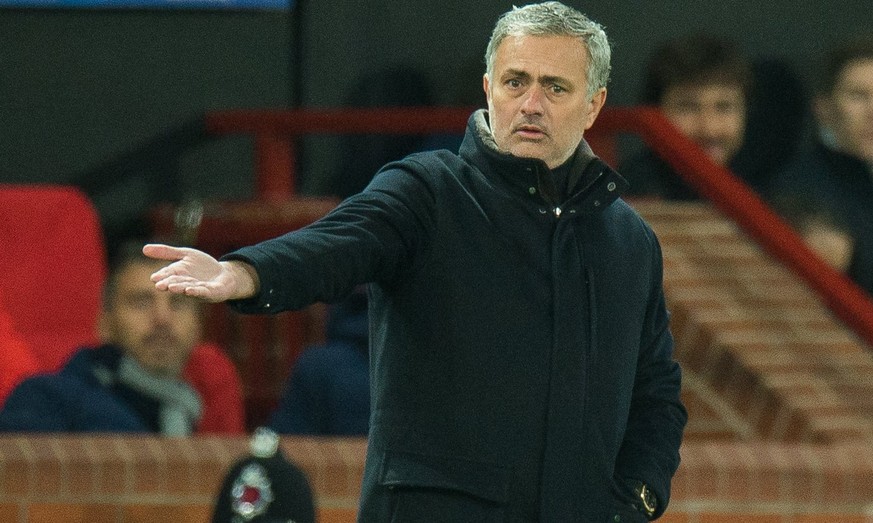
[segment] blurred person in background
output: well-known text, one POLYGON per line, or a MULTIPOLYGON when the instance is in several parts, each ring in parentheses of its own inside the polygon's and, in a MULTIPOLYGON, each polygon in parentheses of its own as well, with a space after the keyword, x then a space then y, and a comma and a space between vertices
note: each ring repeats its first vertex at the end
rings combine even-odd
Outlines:
MULTIPOLYGON (((774 172, 782 168, 794 154, 808 129, 808 97, 805 83, 785 60, 777 58, 746 59, 734 40, 698 33, 667 40, 649 56, 640 103, 659 108, 677 129, 698 145, 713 162, 728 169, 757 192, 763 192, 774 172)), ((626 196, 679 200, 695 200, 700 196, 666 161, 648 148, 622 162, 619 170, 631 185, 626 196)))
MULTIPOLYGON (((816 77, 818 85, 813 102, 813 111, 819 130, 814 140, 798 153, 797 157, 776 176, 768 190, 768 197, 777 209, 790 217, 790 209, 784 210, 784 202, 803 201, 810 212, 833 217, 837 225, 831 227, 834 231, 845 230, 851 238, 853 246, 847 268, 848 276, 873 295, 873 156, 873 39, 864 37, 847 41, 825 54, 821 68, 816 77)), ((801 231, 811 243, 814 238, 801 231)))
POLYGON ((368 311, 366 289, 362 286, 341 301, 330 305, 328 312, 325 343, 307 348, 295 362, 278 407, 272 415, 269 425, 278 434, 295 434, 337 436, 366 436, 368 432, 369 416, 369 346, 368 311))
MULTIPOLYGON (((751 87, 751 68, 734 42, 703 34, 695 34, 666 41, 653 51, 647 66, 641 103, 659 108, 682 133, 693 141, 717 164, 729 167, 742 146, 747 122, 748 99, 751 87)), ((697 193, 661 158, 651 150, 646 149, 621 165, 619 171, 630 184, 626 196, 643 196, 674 200, 698 199, 697 193)))
POLYGON ((38 374, 25 380, 12 391, 0 413, 0 430, 46 432, 150 432, 173 436, 181 436, 199 432, 232 434, 243 432, 243 411, 240 382, 232 363, 217 347, 201 343, 201 305, 197 300, 183 296, 173 296, 157 291, 148 277, 162 265, 141 254, 142 244, 136 243, 119 247, 106 281, 99 323, 100 346, 79 349, 57 374, 38 374))

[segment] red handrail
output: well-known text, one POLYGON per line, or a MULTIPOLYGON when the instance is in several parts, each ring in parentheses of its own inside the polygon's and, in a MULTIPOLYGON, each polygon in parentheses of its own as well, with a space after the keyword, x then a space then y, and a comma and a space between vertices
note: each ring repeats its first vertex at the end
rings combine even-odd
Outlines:
MULTIPOLYGON (((604 109, 594 126, 586 135, 598 140, 604 135, 631 133, 639 135, 650 147, 667 161, 685 181, 732 219, 768 252, 782 261, 818 293, 835 314, 873 348, 873 300, 851 280, 820 259, 794 230, 762 201, 760 197, 727 169, 711 161, 693 142, 683 135, 656 108, 638 107, 614 107, 604 109)), ((408 134, 462 133, 472 108, 415 107, 411 108, 264 110, 213 112, 206 116, 207 131, 218 134, 249 133, 255 135, 257 191, 258 197, 267 200, 282 200, 294 195, 294 147, 299 136, 314 134, 349 134, 353 133, 408 134)))
POLYGON ((603 113, 595 124, 599 132, 632 132, 640 135, 645 142, 671 165, 680 176, 700 194, 709 200, 761 245, 763 249, 782 261, 820 295, 831 310, 873 348, 873 301, 869 295, 843 274, 826 263, 808 247, 805 241, 751 189, 726 168, 715 163, 693 142, 676 129, 660 111, 654 108, 637 107, 633 108, 615 108, 603 113))
POLYGON ((240 133, 254 134, 255 149, 256 192, 260 198, 273 201, 281 201, 294 194, 296 165, 295 158, 297 140, 303 135, 320 134, 420 134, 461 133, 473 108, 448 107, 414 107, 408 108, 346 109, 256 110, 239 110, 206 113, 206 131, 217 134, 240 133))

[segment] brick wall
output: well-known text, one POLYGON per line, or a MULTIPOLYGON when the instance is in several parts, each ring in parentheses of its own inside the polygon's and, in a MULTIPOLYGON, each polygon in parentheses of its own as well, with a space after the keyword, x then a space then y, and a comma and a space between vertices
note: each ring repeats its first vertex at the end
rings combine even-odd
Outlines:
MULTIPOLYGON (((245 438, 166 439, 149 436, 11 436, 0 436, 0 523, 95 523, 208 522, 214 498, 226 469, 247 451, 245 438)), ((665 522, 744 521, 873 522, 873 446, 861 443, 815 444, 790 444, 755 442, 688 442, 682 447, 682 464, 675 478, 671 510, 665 522)), ((364 440, 288 438, 282 440, 283 451, 306 471, 315 492, 321 523, 353 522, 366 445, 364 440)))
MULTIPOLYGON (((657 231, 664 250, 666 292, 676 338, 676 354, 685 372, 682 395, 691 414, 669 513, 662 520, 668 523, 843 523, 873 523, 873 352, 836 320, 815 295, 780 265, 765 255, 740 231, 706 204, 656 204, 637 202, 636 206, 657 231)), ((0 523, 47 522, 95 523, 208 522, 215 493, 226 469, 247 450, 245 438, 162 439, 149 436, 0 436, 0 523)), ((308 473, 316 495, 320 523, 353 522, 366 443, 355 439, 283 438, 283 450, 308 473)))
POLYGON ((675 479, 673 504, 666 522, 873 522, 873 407, 873 352, 840 322, 805 284, 764 252, 730 221, 705 203, 634 203, 656 232, 663 246, 665 269, 664 283, 676 344, 676 356, 684 369, 683 396, 689 411, 689 423, 682 455, 683 461, 675 479))
MULTIPOLYGON (((168 439, 151 436, 11 435, 0 437, 0 523, 24 522, 39 523, 96 523, 207 522, 211 516, 213 502, 227 469, 248 451, 248 439, 209 437, 168 439)), ((305 470, 315 494, 321 523, 353 521, 358 497, 366 444, 364 440, 285 438, 282 443, 286 455, 305 470)))
MULTIPOLYGON (((767 256, 733 224, 706 204, 657 204, 637 202, 636 206, 656 231, 662 243, 665 263, 665 292, 672 315, 672 327, 676 340, 676 356, 688 375, 686 395, 695 394, 690 407, 701 405, 710 407, 702 413, 731 429, 726 435, 741 440, 761 439, 786 442, 828 442, 861 440, 873 443, 873 353, 827 309, 818 296, 775 260, 767 256)), ((689 438, 698 437, 692 429, 689 438)))

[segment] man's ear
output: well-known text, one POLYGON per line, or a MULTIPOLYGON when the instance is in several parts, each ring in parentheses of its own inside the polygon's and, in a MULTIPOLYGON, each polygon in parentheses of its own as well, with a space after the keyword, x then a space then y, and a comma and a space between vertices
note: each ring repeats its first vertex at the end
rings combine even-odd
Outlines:
POLYGON ((488 75, 487 73, 483 75, 483 89, 485 93, 486 97, 486 101, 489 105, 491 101, 490 88, 490 80, 488 75))
POLYGON ((587 130, 591 128, 604 105, 606 100, 607 91, 605 87, 601 88, 594 94, 589 102, 585 125, 584 129, 587 130))

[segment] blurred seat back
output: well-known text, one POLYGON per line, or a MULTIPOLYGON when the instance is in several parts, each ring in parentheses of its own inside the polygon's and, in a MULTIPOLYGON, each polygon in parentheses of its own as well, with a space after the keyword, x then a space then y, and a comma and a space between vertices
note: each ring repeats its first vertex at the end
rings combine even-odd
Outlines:
POLYGON ((50 185, 16 185, 0 184, 0 282, 5 309, 10 313, 16 329, 32 348, 34 355, 42 369, 50 371, 60 367, 76 347, 95 342, 96 325, 101 299, 101 290, 106 271, 105 247, 98 215, 92 204, 81 191, 70 187, 50 185))

